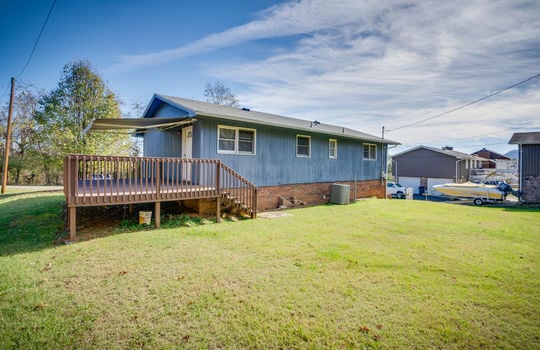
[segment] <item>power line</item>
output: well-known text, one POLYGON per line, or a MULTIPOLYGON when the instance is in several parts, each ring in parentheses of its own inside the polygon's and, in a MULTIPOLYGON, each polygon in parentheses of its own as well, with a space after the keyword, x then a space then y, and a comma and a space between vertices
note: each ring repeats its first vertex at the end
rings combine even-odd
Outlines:
POLYGON ((459 147, 482 147, 496 145, 508 145, 508 142, 499 142, 497 143, 482 144, 468 145, 459 145, 459 147))
MULTIPOLYGON (((486 133, 457 138, 442 139, 425 142, 420 142, 425 145, 440 144, 449 144, 461 140, 467 140, 490 135, 499 134, 505 132, 517 130, 521 130, 538 126, 540 125, 540 123, 534 123, 527 126, 521 126, 509 128, 493 132, 486 133)), ((418 144, 403 144, 399 147, 412 147, 418 144)), ((478 146, 476 145, 459 145, 458 143, 457 147, 467 147, 478 146)), ((508 144, 505 142, 503 143, 496 143, 484 144, 487 145, 508 144)), ((482 145, 477 145, 480 146, 482 145)))
POLYGON ((451 138, 443 140, 435 141, 429 143, 445 142, 450 141, 465 140, 470 139, 497 134, 509 131, 523 129, 534 127, 535 127, 540 124, 538 123, 533 123, 533 124, 525 126, 521 126, 513 127, 497 131, 486 133, 456 138, 451 138))
POLYGON ((20 72, 17 77, 17 81, 20 78, 29 64, 33 56, 40 39, 43 32, 45 28, 51 14, 53 10, 56 0, 53 0, 53 1, 47 16, 44 22, 37 38, 34 44, 33 48, 29 57, 26 63, 20 72))
POLYGON ((538 77, 540 77, 540 73, 537 74, 511 86, 510 86, 486 96, 463 105, 445 112, 431 117, 427 118, 411 123, 391 129, 385 131, 388 132, 394 131, 400 129, 401 129, 419 124, 433 119, 438 118, 451 113, 469 106, 484 100, 523 84, 538 77))

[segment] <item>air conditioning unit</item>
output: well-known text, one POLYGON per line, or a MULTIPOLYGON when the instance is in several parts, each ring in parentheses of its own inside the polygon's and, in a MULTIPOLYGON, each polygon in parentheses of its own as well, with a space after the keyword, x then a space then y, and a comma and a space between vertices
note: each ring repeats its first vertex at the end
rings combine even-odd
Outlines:
POLYGON ((330 203, 341 204, 349 204, 350 192, 350 187, 349 185, 339 184, 332 184, 331 187, 330 199, 330 203))

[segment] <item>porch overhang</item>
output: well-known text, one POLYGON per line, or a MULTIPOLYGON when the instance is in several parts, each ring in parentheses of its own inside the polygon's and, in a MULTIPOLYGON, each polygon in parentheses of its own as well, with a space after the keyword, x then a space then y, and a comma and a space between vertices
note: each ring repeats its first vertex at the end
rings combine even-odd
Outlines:
POLYGON ((193 118, 180 117, 178 118, 132 118, 110 119, 96 119, 86 127, 83 133, 92 132, 102 132, 120 130, 133 130, 138 133, 149 131, 153 129, 157 131, 159 130, 163 130, 191 123, 197 120, 193 118))

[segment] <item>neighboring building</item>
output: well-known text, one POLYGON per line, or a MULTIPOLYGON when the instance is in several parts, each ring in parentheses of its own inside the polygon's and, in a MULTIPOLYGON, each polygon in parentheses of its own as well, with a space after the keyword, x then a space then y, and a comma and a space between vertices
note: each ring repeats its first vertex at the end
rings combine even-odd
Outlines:
POLYGON ((494 151, 484 148, 480 150, 472 153, 472 155, 487 159, 484 161, 482 161, 481 168, 486 169, 490 169, 503 168, 505 169, 509 167, 502 164, 507 163, 511 163, 512 159, 502 154, 498 153, 494 151))
POLYGON ((522 200, 529 203, 540 203, 540 132, 529 132, 525 133, 514 133, 509 142, 509 144, 517 144, 519 148, 518 151, 519 156, 518 160, 519 164, 519 184, 520 192, 522 192, 521 199, 522 200))
POLYGON ((507 155, 500 154, 494 151, 484 148, 476 152, 472 153, 472 155, 487 159, 486 161, 482 161, 482 169, 474 170, 471 173, 470 180, 474 182, 481 182, 487 180, 497 181, 498 180, 502 180, 514 186, 517 186, 518 176, 518 169, 517 165, 518 163, 517 159, 513 159, 507 155))
POLYGON ((175 157, 209 159, 218 159, 258 187, 257 211, 276 208, 280 197, 289 198, 294 197, 310 205, 327 202, 332 183, 350 184, 351 197, 385 197, 385 187, 384 174, 386 169, 388 145, 396 142, 347 128, 243 109, 219 105, 187 99, 155 94, 149 103, 142 119, 130 124, 137 127, 144 140, 144 156, 157 157, 175 157), (159 132, 143 131, 142 127, 161 128, 159 132))
POLYGON ((487 159, 456 151, 451 147, 447 146, 440 149, 438 148, 423 146, 418 146, 411 149, 392 156, 392 172, 402 186, 413 188, 416 194, 422 193, 421 189, 430 191, 434 185, 452 182, 465 182, 470 180, 470 170, 480 168, 482 163, 487 159))

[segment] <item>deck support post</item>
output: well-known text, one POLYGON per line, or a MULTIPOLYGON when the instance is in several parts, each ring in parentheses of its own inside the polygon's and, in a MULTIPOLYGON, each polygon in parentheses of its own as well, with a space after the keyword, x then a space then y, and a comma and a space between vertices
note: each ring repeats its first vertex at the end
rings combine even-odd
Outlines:
POLYGON ((155 226, 156 228, 160 228, 160 216, 161 202, 156 202, 155 205, 155 226))
POLYGON ((76 207, 69 207, 68 209, 69 213, 69 217, 68 217, 70 236, 70 240, 73 241, 76 239, 76 207))
POLYGON ((257 187, 254 187, 252 191, 252 209, 251 218, 254 219, 257 217, 257 207, 258 191, 257 187))
POLYGON ((216 196, 216 222, 219 223, 221 222, 221 216, 220 212, 221 202, 219 195, 217 198, 216 196))

